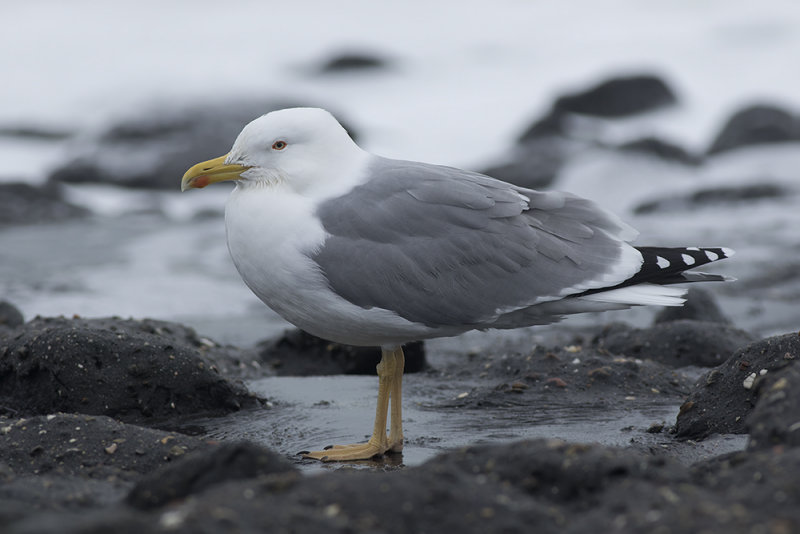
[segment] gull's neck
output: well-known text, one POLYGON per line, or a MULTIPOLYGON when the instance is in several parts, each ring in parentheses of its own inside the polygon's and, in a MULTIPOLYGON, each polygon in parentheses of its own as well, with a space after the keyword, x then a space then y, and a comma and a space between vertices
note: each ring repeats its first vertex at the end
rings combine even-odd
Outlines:
POLYGON ((336 197, 345 194, 353 188, 365 182, 368 178, 368 167, 375 156, 363 150, 350 140, 349 146, 338 147, 317 155, 313 162, 302 162, 297 169, 284 169, 288 177, 283 184, 289 186, 297 194, 311 198, 318 201, 336 197))

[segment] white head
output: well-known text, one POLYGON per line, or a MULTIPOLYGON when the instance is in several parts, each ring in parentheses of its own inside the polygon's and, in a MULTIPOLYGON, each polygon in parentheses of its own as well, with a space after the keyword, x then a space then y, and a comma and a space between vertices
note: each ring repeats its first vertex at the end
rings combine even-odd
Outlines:
POLYGON ((352 140, 345 130, 329 112, 316 108, 290 108, 271 112, 249 123, 241 132, 227 155, 197 164, 187 171, 182 180, 182 190, 204 187, 209 184, 233 179, 243 186, 285 184, 298 191, 321 186, 351 171, 362 162, 365 154, 352 140))

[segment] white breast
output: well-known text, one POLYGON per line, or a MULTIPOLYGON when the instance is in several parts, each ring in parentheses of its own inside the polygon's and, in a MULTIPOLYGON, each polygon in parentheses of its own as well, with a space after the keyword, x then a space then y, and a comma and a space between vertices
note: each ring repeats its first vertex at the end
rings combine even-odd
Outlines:
POLYGON ((377 308, 365 309, 352 304, 335 294, 329 287, 323 274, 310 256, 325 243, 326 232, 314 215, 315 201, 296 193, 286 186, 278 184, 239 186, 233 191, 226 206, 226 229, 229 252, 238 271, 249 288, 265 303, 288 321, 302 329, 323 338, 348 344, 393 346, 409 341, 441 334, 426 326, 410 322, 387 310, 377 308))

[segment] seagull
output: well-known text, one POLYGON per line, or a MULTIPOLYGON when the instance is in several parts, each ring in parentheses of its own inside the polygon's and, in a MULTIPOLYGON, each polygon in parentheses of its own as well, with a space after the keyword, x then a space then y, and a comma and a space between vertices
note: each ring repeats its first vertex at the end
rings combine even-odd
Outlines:
POLYGON ((379 390, 372 435, 366 443, 339 445, 305 453, 305 457, 325 461, 360 460, 403 450, 402 408, 403 343, 454 335, 473 330, 506 329, 553 323, 570 314, 626 308, 637 305, 682 306, 685 289, 673 287, 676 283, 729 280, 724 276, 686 270, 731 256, 734 252, 725 247, 643 247, 630 245, 638 232, 589 200, 565 192, 532 190, 458 168, 381 157, 361 149, 329 112, 316 108, 289 108, 268 113, 245 125, 228 154, 192 166, 181 179, 182 191, 224 181, 236 182, 225 208, 227 244, 232 260, 244 282, 264 303, 297 327, 324 339, 345 344, 380 347, 383 355, 377 367, 379 390))

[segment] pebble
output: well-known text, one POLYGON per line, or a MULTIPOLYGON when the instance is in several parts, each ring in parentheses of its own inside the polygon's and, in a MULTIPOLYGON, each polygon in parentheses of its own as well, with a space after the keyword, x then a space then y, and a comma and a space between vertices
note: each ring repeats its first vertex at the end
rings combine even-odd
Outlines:
POLYGON ((752 373, 746 377, 743 382, 743 387, 748 390, 751 389, 757 376, 756 373, 752 373))

